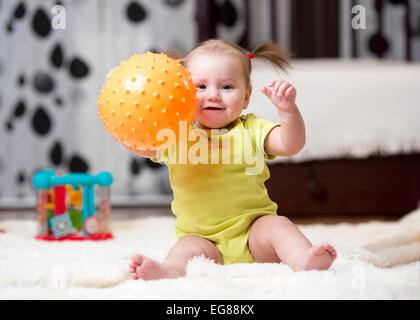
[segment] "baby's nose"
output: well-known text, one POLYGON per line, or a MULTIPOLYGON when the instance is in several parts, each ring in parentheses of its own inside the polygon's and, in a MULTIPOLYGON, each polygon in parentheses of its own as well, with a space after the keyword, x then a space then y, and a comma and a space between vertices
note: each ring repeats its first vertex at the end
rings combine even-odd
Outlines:
POLYGON ((207 97, 209 101, 219 101, 220 99, 220 95, 218 90, 209 90, 208 95, 207 97))

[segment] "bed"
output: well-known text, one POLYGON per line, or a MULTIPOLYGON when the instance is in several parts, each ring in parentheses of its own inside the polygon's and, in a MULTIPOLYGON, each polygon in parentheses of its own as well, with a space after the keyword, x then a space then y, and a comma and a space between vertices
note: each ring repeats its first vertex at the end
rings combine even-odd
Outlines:
POLYGON ((305 121, 307 133, 307 143, 303 150, 298 154, 289 158, 277 158, 270 163, 271 178, 267 183, 270 194, 279 205, 280 211, 286 214, 299 216, 312 215, 371 215, 400 216, 417 207, 420 199, 420 127, 418 123, 420 112, 418 99, 420 64, 401 62, 365 60, 344 60, 326 59, 324 60, 293 60, 294 67, 288 74, 277 74, 264 64, 256 63, 253 78, 254 94, 247 111, 273 121, 279 121, 277 113, 264 96, 256 91, 270 79, 277 77, 283 78, 294 84, 298 90, 297 103, 305 121))

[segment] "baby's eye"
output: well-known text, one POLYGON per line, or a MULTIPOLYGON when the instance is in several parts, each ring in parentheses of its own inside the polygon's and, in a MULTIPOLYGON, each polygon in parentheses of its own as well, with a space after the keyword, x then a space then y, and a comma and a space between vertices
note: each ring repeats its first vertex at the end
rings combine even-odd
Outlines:
POLYGON ((225 85, 221 88, 226 90, 233 89, 233 86, 229 84, 225 85))
POLYGON ((206 86, 203 84, 197 84, 196 87, 198 89, 206 89, 206 86))

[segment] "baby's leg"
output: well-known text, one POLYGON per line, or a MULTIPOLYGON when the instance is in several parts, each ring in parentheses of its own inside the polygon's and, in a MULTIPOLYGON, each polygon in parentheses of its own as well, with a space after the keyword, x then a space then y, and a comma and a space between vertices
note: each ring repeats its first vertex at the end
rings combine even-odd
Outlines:
POLYGON ((192 257, 204 255, 206 257, 213 260, 217 263, 222 264, 222 258, 218 250, 212 242, 198 236, 185 236, 178 240, 176 244, 171 249, 163 262, 161 263, 139 254, 133 255, 131 259, 132 261, 129 265, 129 271, 133 279, 137 279, 152 280, 166 278, 175 278, 184 276, 187 263, 192 257))
POLYGON ((296 271, 309 270, 313 269, 322 270, 328 269, 336 257, 336 252, 333 247, 328 244, 313 246, 310 242, 296 226, 288 219, 282 216, 265 215, 256 220, 251 228, 248 243, 250 250, 257 262, 278 262, 282 261, 296 271))

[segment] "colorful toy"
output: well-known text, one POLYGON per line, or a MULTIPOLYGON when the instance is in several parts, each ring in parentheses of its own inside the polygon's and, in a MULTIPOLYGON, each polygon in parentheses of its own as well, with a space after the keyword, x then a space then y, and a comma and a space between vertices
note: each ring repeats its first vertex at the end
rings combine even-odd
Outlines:
POLYGON ((110 213, 109 194, 109 188, 112 182, 112 177, 110 173, 106 172, 102 172, 95 176, 83 173, 73 173, 63 176, 58 176, 51 170, 44 170, 35 174, 32 182, 38 193, 37 201, 38 229, 37 239, 46 240, 103 240, 113 238, 109 230, 109 217, 110 213), (95 210, 94 195, 94 188, 97 184, 99 197, 98 210, 95 210))
POLYGON ((187 128, 192 121, 196 107, 196 90, 188 73, 179 61, 173 59, 164 54, 147 53, 139 55, 134 55, 124 61, 116 68, 112 72, 103 86, 98 99, 99 115, 104 124, 105 129, 111 133, 116 141, 120 141, 132 148, 138 148, 146 150, 156 150, 170 141, 159 141, 156 134, 162 129, 169 129, 174 133, 175 141, 179 141, 180 136, 179 131, 180 121, 187 121, 187 128))

